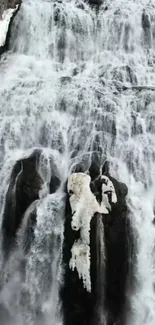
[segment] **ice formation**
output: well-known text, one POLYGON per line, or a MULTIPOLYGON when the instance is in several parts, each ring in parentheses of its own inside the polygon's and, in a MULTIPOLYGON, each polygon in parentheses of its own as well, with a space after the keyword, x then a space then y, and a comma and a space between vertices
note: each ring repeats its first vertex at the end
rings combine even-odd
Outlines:
POLYGON ((81 239, 75 241, 71 249, 72 257, 70 260, 70 267, 73 271, 76 267, 80 280, 82 277, 84 287, 85 287, 87 291, 91 292, 91 288, 90 271, 90 246, 86 244, 83 243, 81 239))
POLYGON ((3 47, 5 44, 8 30, 10 22, 11 19, 15 11, 17 10, 18 6, 18 4, 16 7, 12 9, 8 9, 3 12, 2 17, 2 21, 0 18, 0 47, 3 47))
POLYGON ((91 179, 89 175, 82 173, 74 173, 68 177, 68 192, 70 196, 70 203, 72 211, 72 221, 71 225, 73 230, 77 230, 76 231, 80 229, 81 235, 81 237, 84 243, 89 244, 89 237, 90 223, 91 219, 96 212, 103 214, 108 214, 108 210, 104 205, 100 206, 100 205, 97 201, 95 195, 91 192, 90 185, 91 179))
POLYGON ((117 202, 117 198, 116 194, 115 189, 112 182, 107 176, 103 175, 102 177, 101 175, 102 187, 102 200, 101 207, 103 204, 105 208, 106 207, 109 210, 111 210, 111 203, 115 203, 117 202))
POLYGON ((69 176, 67 189, 70 196, 70 203, 72 211, 72 220, 71 225, 72 229, 76 231, 80 230, 80 239, 74 243, 71 251, 72 255, 70 262, 70 268, 74 270, 75 267, 78 270, 79 278, 82 278, 84 286, 87 290, 87 291, 91 291, 90 270, 90 223, 93 216, 96 212, 103 214, 108 214, 108 210, 103 203, 101 206, 97 201, 95 195, 91 192, 90 185, 91 179, 89 175, 82 173, 74 173, 69 176))

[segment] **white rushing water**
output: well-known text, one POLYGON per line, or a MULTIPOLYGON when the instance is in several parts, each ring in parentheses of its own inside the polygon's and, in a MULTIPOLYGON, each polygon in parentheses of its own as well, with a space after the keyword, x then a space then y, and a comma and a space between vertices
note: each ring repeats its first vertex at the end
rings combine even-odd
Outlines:
MULTIPOLYGON (((71 169, 78 161, 88 170, 92 151, 100 151, 103 160, 108 159, 111 163, 111 171, 113 176, 126 183, 129 189, 128 200, 132 223, 137 239, 136 265, 135 270, 136 284, 130 295, 132 314, 128 321, 129 325, 154 325, 155 315, 155 294, 154 290, 155 276, 155 227, 152 222, 154 218, 155 198, 155 58, 155 9, 154 0, 105 0, 104 4, 98 12, 82 1, 70 0, 57 1, 31 0, 24 0, 13 25, 9 52, 3 55, 0 62, 0 178, 1 182, 0 193, 1 206, 0 211, 2 219, 5 197, 9 183, 11 170, 16 160, 27 155, 35 148, 43 148, 43 156, 47 163, 51 156, 59 171, 62 184, 71 169)), ((37 204, 37 223, 34 242, 26 259, 26 272, 24 281, 20 277, 18 264, 22 257, 19 251, 11 258, 2 273, 6 273, 0 295, 0 301, 10 313, 12 323, 23 325, 35 324, 37 312, 44 313, 47 325, 52 318, 54 325, 62 324, 58 292, 61 281, 61 253, 63 236, 64 200, 63 192, 61 188, 55 194, 43 196, 37 204)), ((44 180, 48 183, 48 169, 44 180)))
POLYGON ((18 7, 17 5, 16 8, 12 9, 8 9, 4 11, 0 20, 0 47, 4 46, 6 41, 7 32, 8 32, 9 25, 11 18, 17 9, 18 7))

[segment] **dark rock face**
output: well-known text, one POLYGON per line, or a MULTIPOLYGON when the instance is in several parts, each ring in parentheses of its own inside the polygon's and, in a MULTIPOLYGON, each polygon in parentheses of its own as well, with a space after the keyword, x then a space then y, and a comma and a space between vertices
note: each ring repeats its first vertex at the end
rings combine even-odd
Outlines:
MULTIPOLYGON (((92 288, 91 292, 87 292, 83 287, 83 283, 79 278, 76 270, 72 271, 69 267, 69 261, 71 257, 71 248, 73 244, 80 236, 79 232, 76 232, 71 229, 71 210, 69 202, 69 197, 66 206, 66 217, 64 235, 64 241, 63 258, 65 267, 64 282, 64 286, 61 292, 63 304, 64 320, 64 325, 108 325, 125 324, 126 296, 126 289, 128 277, 130 269, 131 251, 131 243, 133 242, 131 225, 128 216, 128 211, 125 198, 128 191, 126 185, 118 181, 114 178, 110 176, 108 162, 102 168, 103 174, 107 176, 113 183, 117 197, 117 202, 111 204, 112 210, 106 215, 95 214, 91 221, 90 241, 91 261, 91 280, 92 288), (101 247, 104 242, 104 257, 101 247)), ((99 176, 91 185, 91 189, 97 197, 98 201, 101 201, 101 196, 102 183, 99 176)), ((91 170, 93 171, 93 175, 97 175, 96 166, 91 166, 91 170)))
POLYGON ((105 238, 106 254, 107 262, 106 260, 105 293, 105 307, 108 313, 108 319, 107 324, 124 324, 124 320, 126 305, 126 292, 127 276, 129 269, 129 228, 129 222, 124 212, 118 220, 115 219, 112 224, 108 227, 106 224, 105 229, 105 238))
MULTIPOLYGON (((19 229, 26 211, 31 205, 34 202, 39 199, 39 192, 42 188, 44 182, 38 171, 39 162, 41 161, 42 150, 36 148, 29 157, 18 160, 15 164, 12 171, 10 179, 10 184, 6 196, 5 206, 3 216, 2 228, 3 232, 3 244, 4 252, 6 253, 10 251, 10 248, 13 248, 15 243, 17 233, 19 229)), ((34 232, 36 221, 36 207, 34 204, 33 208, 29 212, 25 233, 21 234, 24 236, 22 241, 23 245, 23 251, 26 252, 28 251, 30 247, 34 237, 34 232)), ((51 157, 50 162, 50 171, 51 175, 49 183, 47 185, 48 190, 47 192, 51 194, 56 192, 60 185, 60 180, 57 169, 51 157)), ((46 161, 44 163, 46 166, 46 161)))
POLYGON ((55 193, 58 188, 59 188, 60 184, 60 180, 57 176, 53 175, 52 174, 50 181, 50 194, 51 194, 55 193))
POLYGON ((88 0, 88 3, 93 6, 99 6, 104 2, 101 0, 88 0))
POLYGON ((105 254, 103 247, 104 247, 104 235, 103 220, 103 216, 98 214, 95 214, 94 219, 93 217, 91 221, 90 242, 91 264, 91 280, 93 301, 92 306, 92 315, 91 322, 88 323, 91 325, 102 325, 106 324, 106 317, 104 297, 105 287, 105 258, 104 254, 105 254))
POLYGON ((31 204, 35 200, 39 199, 39 191, 43 185, 43 181, 37 170, 37 165, 40 153, 40 152, 36 150, 32 153, 30 157, 17 161, 12 171, 10 183, 6 196, 6 201, 4 210, 2 226, 3 232, 3 241, 4 251, 10 250, 10 246, 14 241, 14 239, 19 228, 24 214, 26 210, 31 204))
POLYGON ((113 183, 117 196, 117 202, 112 206, 112 210, 108 219, 103 218, 104 227, 105 245, 106 255, 105 278, 105 307, 107 311, 107 325, 116 324, 124 324, 124 314, 126 306, 126 288, 129 269, 130 249, 130 242, 132 234, 130 222, 128 218, 128 212, 125 200, 125 197, 127 193, 127 189, 126 185, 119 182, 113 178, 108 176, 113 183))
POLYGON ((51 176, 49 186, 49 193, 52 194, 56 192, 56 191, 59 187, 61 182, 60 179, 60 175, 57 167, 53 159, 51 157, 50 162, 50 168, 51 176))
POLYGON ((92 294, 88 292, 84 289, 82 280, 79 279, 78 274, 76 270, 72 271, 69 267, 69 263, 71 256, 71 249, 75 241, 80 237, 79 232, 76 232, 71 229, 71 220, 72 220, 70 204, 68 197, 66 204, 66 216, 64 236, 63 258, 65 270, 64 281, 64 285, 62 289, 61 294, 63 305, 64 325, 86 325, 90 324, 92 314, 91 313, 93 306, 93 298, 92 294))
MULTIPOLYGON (((105 313, 107 316, 107 325, 118 324, 124 324, 125 320, 126 298, 126 288, 130 267, 131 253, 132 255, 131 246, 133 242, 131 225, 128 216, 128 211, 125 199, 128 191, 127 186, 110 176, 108 164, 106 163, 102 170, 103 174, 107 176, 112 182, 116 191, 117 199, 116 203, 111 203, 112 211, 107 215, 102 216, 102 220, 104 227, 105 258, 105 267, 103 276, 102 291, 104 294, 104 304, 102 297, 103 311, 105 308, 105 313)), ((97 229, 97 222, 94 217, 92 220, 91 243, 91 255, 92 259, 91 264, 95 262, 95 257, 98 253, 97 243, 95 246, 95 240, 97 229)), ((99 202, 101 199, 101 181, 99 177, 94 183, 94 187, 92 187, 99 202)), ((94 265, 92 272, 92 283, 97 296, 97 289, 98 275, 97 266, 94 265)))
POLYGON ((141 23, 142 23, 143 32, 144 38, 144 44, 146 48, 150 48, 151 46, 151 23, 149 15, 145 10, 143 10, 141 23))
POLYGON ((100 158, 98 154, 94 152, 93 151, 91 158, 91 164, 89 168, 89 173, 91 177, 92 182, 93 181, 99 176, 100 162, 100 158))

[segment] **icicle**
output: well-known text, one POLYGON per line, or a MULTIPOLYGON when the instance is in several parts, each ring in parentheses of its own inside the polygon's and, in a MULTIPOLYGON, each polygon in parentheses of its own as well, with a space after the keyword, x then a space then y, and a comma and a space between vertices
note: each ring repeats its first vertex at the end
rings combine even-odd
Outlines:
POLYGON ((77 240, 79 241, 75 241, 73 245, 71 250, 72 254, 72 257, 71 257, 69 266, 73 271, 76 267, 80 280, 82 277, 84 287, 85 287, 88 292, 91 292, 91 288, 90 271, 90 246, 86 244, 83 243, 81 239, 77 240))

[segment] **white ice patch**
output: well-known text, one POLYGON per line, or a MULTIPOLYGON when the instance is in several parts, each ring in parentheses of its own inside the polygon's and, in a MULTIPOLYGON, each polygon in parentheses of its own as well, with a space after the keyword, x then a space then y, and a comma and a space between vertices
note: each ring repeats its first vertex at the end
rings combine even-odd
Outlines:
POLYGON ((77 230, 81 229, 81 233, 83 241, 87 244, 89 244, 89 239, 86 237, 89 237, 90 223, 91 220, 93 216, 96 212, 103 214, 108 214, 108 210, 107 209, 104 205, 100 206, 100 205, 97 201, 95 195, 91 192, 90 185, 91 179, 89 175, 82 173, 74 173, 68 177, 68 192, 70 195, 70 203, 72 211, 72 221, 71 225, 73 230, 77 230))
POLYGON ((18 4, 16 7, 12 9, 8 9, 3 12, 2 16, 2 20, 0 20, 0 47, 4 46, 5 44, 8 31, 9 25, 11 18, 16 10, 17 10, 18 6, 18 4))
POLYGON ((93 216, 96 212, 103 214, 109 214, 108 209, 103 205, 105 204, 100 205, 97 201, 95 195, 91 192, 90 185, 91 179, 89 175, 82 173, 74 173, 69 176, 68 181, 67 187, 70 198, 70 202, 72 213, 72 220, 71 225, 72 229, 77 231, 80 230, 80 239, 74 243, 71 251, 72 253, 72 257, 70 261, 70 268, 74 269, 75 267, 77 270, 80 278, 82 278, 84 286, 87 290, 87 291, 91 291, 90 270, 90 223, 93 216))
POLYGON ((109 202, 108 195, 110 192, 111 196, 111 201, 112 203, 116 203, 117 201, 117 197, 114 186, 113 185, 113 184, 108 177, 103 175, 101 178, 102 182, 104 179, 104 183, 102 185, 102 201, 101 205, 102 207, 102 203, 107 209, 111 210, 111 206, 109 202))
POLYGON ((87 291, 91 292, 90 270, 90 246, 86 244, 83 243, 81 239, 77 240, 79 241, 75 241, 71 249, 72 257, 70 260, 69 266, 73 271, 76 267, 80 280, 82 277, 84 287, 85 287, 87 291))

